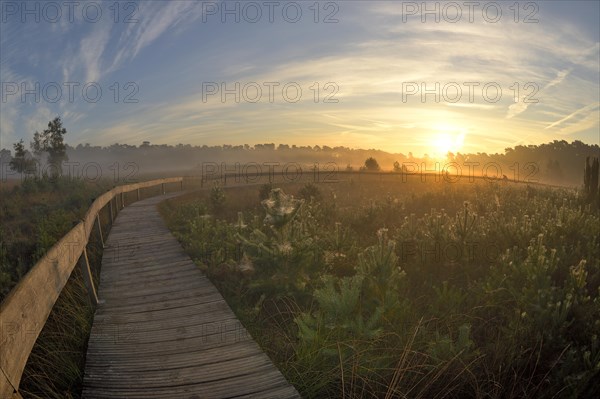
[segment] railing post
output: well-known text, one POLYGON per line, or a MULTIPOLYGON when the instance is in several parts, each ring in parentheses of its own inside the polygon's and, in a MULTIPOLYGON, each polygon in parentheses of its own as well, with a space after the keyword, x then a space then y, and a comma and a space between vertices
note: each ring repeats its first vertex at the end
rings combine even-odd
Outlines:
POLYGON ((96 219, 98 227, 99 233, 101 239, 102 247, 105 248, 105 244, 104 242, 102 230, 100 218, 99 213, 96 214, 96 219))
POLYGON ((141 189, 137 188, 137 199, 139 202, 140 198, 140 190, 141 189))
POLYGON ((93 306, 97 306, 98 302, 98 298, 93 282, 93 278, 91 274, 87 252, 84 245, 82 256, 80 260, 80 264, 82 273, 89 297, 91 302, 93 306))
POLYGON ((180 182, 180 190, 183 191, 183 178, 180 182))
POLYGON ((165 184, 163 183, 161 183, 162 189, 162 193, 164 196, 165 192, 165 184))
POLYGON ((124 194, 122 191, 121 196, 121 208, 124 208, 125 206, 124 194))
POLYGON ((110 213, 111 224, 114 223, 113 206, 113 204, 112 197, 109 201, 109 205, 110 205, 109 209, 110 213))

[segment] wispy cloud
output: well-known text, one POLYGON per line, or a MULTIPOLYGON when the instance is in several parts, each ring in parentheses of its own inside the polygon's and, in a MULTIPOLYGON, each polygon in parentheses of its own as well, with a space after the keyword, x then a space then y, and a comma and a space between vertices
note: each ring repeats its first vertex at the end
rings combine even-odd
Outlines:
POLYGON ((560 127, 565 124, 565 122, 572 120, 576 117, 580 117, 581 120, 590 115, 593 115, 594 111, 599 111, 600 103, 596 102, 588 105, 577 110, 568 115, 560 120, 556 121, 545 127, 545 129, 551 129, 556 127, 560 127))
POLYGON ((138 22, 129 24, 127 29, 121 35, 118 41, 118 48, 111 69, 115 69, 124 62, 130 61, 138 55, 141 50, 149 46, 160 37, 165 34, 181 29, 183 25, 189 24, 197 20, 202 14, 202 9, 199 2, 195 2, 175 0, 167 2, 159 1, 147 1, 139 3, 139 17, 137 17, 138 22))
MULTIPOLYGON (((535 102, 530 102, 528 99, 529 94, 519 96, 518 101, 508 107, 508 112, 505 118, 512 118, 526 111, 530 104, 535 104, 535 102)), ((567 77, 572 70, 566 69, 559 71, 556 75, 556 77, 546 84, 537 94, 542 95, 544 91, 550 88, 559 84, 567 77)))
POLYGON ((98 29, 94 29, 93 33, 81 40, 79 53, 85 73, 86 81, 89 82, 97 82, 101 76, 102 66, 102 56, 104 52, 110 36, 110 30, 100 28, 98 29))

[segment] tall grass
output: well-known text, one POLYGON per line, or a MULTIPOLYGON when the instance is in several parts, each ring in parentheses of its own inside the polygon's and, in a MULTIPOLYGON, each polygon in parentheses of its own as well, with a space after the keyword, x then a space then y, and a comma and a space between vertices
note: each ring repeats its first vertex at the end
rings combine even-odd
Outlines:
MULTIPOLYGON (((20 387, 20 393, 25 398, 80 398, 83 380, 87 346, 95 309, 91 305, 79 263, 73 271, 55 304, 32 350, 24 370, 20 387)), ((99 281, 102 247, 98 231, 94 229, 91 234, 87 250, 92 275, 95 283, 99 281)), ((109 217, 105 213, 101 219, 102 227, 105 237, 110 231, 109 217)))
MULTIPOLYGON (((52 180, 28 179, 20 185, 2 193, 0 212, 2 219, 1 237, 0 292, 4 296, 51 246, 72 228, 86 212, 93 199, 110 187, 109 181, 92 183, 66 178, 52 180)), ((91 306, 80 268, 76 265, 49 316, 33 348, 23 372, 19 391, 24 398, 80 398, 87 345, 94 310, 91 306)), ((87 249, 94 281, 98 281, 102 251, 98 230, 93 228, 87 249)), ((100 218, 104 234, 108 234, 110 227, 108 213, 102 212, 100 218)))
POLYGON ((600 368, 600 216, 576 191, 480 182, 469 184, 396 184, 363 178, 361 182, 348 181, 329 186, 283 186, 285 190, 306 198, 300 210, 284 225, 275 225, 264 215, 273 213, 258 187, 225 189, 224 205, 216 214, 206 194, 169 201, 161 208, 171 228, 189 253, 216 284, 247 328, 304 397, 383 398, 452 398, 597 397, 600 368), (453 249, 447 254, 437 248, 453 249))

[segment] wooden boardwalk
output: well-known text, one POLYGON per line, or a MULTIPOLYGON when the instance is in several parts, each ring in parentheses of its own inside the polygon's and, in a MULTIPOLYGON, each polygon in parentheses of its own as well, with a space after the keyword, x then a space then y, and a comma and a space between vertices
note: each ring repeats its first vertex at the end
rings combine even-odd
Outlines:
POLYGON ((86 358, 83 398, 184 398, 188 399, 221 398, 299 398, 300 396, 247 333, 217 290, 184 252, 177 240, 172 236, 158 213, 156 205, 170 195, 166 195, 137 202, 123 209, 115 221, 104 252, 98 295, 100 302, 95 315, 86 358))

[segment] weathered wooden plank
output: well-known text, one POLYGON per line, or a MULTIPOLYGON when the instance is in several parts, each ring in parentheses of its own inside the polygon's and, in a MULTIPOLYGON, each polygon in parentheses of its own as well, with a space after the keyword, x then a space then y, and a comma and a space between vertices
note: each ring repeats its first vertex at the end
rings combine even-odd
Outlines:
POLYGON ((138 347, 135 356, 159 352, 165 354, 179 353, 182 348, 187 348, 185 354, 189 350, 196 350, 200 348, 206 348, 208 342, 214 343, 218 342, 224 345, 245 341, 246 333, 236 319, 213 315, 214 321, 206 321, 197 316, 192 322, 177 319, 167 324, 163 321, 157 321, 138 324, 113 324, 107 323, 100 328, 96 328, 91 336, 96 341, 90 350, 90 354, 121 353, 126 354, 128 349, 123 346, 136 343, 162 342, 166 345, 159 348, 150 345, 138 347), (122 339, 115 343, 115 337, 122 339))
POLYGON ((111 283, 114 285, 113 291, 134 288, 140 286, 146 288, 153 287, 159 291, 170 285, 178 286, 179 284, 183 284, 190 281, 189 278, 198 275, 192 271, 186 270, 181 272, 181 275, 170 277, 163 277, 162 280, 160 276, 148 276, 143 280, 137 281, 129 281, 129 280, 111 283))
POLYGON ((120 270, 117 268, 107 268, 107 273, 102 276, 100 281, 104 282, 108 284, 119 281, 131 279, 137 279, 141 277, 159 275, 163 273, 167 270, 175 266, 189 262, 189 260, 176 260, 171 264, 146 264, 145 267, 135 267, 134 263, 130 268, 129 266, 124 270, 120 270))
MULTIPOLYGON (((141 314, 145 314, 153 312, 177 311, 191 306, 194 307, 207 306, 208 304, 206 300, 195 296, 188 298, 178 298, 165 300, 161 302, 153 302, 117 307, 113 306, 104 310, 101 314, 105 312, 111 314, 117 313, 130 315, 141 314)), ((226 305, 225 301, 221 298, 216 297, 216 294, 214 303, 226 305)))
POLYGON ((121 309, 129 308, 138 305, 142 305, 153 302, 161 302, 169 301, 174 304, 174 301, 184 301, 192 299, 201 304, 222 300, 219 294, 211 291, 206 291, 201 289, 178 290, 179 287, 173 287, 172 291, 165 289, 158 292, 152 292, 144 295, 136 296, 128 296, 122 299, 116 291, 112 296, 105 296, 104 303, 102 309, 118 312, 121 309))
POLYGON ((255 397, 299 398, 298 394, 251 338, 217 290, 183 251, 180 245, 167 229, 156 208, 159 197, 138 202, 123 210, 116 219, 107 240, 98 293, 101 303, 97 308, 88 346, 83 394, 85 398, 168 398, 255 397))
MULTIPOLYGON (((137 291, 128 293, 128 295, 121 295, 117 292, 112 292, 112 296, 110 291, 104 291, 105 293, 103 297, 107 308, 110 307, 113 302, 117 301, 121 301, 126 304, 129 300, 133 303, 145 297, 151 300, 158 295, 167 295, 176 294, 184 291, 181 287, 167 287, 167 288, 158 292, 154 290, 143 292, 137 291)), ((193 287, 185 291, 190 292, 195 295, 209 296, 214 294, 201 292, 203 293, 199 294, 195 291, 203 289, 202 285, 197 284, 190 286, 193 287)))
MULTIPOLYGON (((203 314, 207 323, 211 323, 221 319, 234 319, 234 315, 221 312, 214 314, 211 311, 201 312, 197 309, 199 305, 191 305, 193 306, 182 307, 174 309, 170 309, 156 310, 147 312, 127 313, 118 313, 114 312, 106 313, 99 313, 98 317, 110 317, 113 324, 122 323, 135 323, 139 325, 142 323, 151 322, 159 320, 170 320, 189 317, 195 314, 203 314)), ((207 304, 202 304, 202 307, 209 305, 207 304)))
POLYGON ((126 300, 118 302, 118 293, 115 293, 106 299, 105 303, 98 313, 100 316, 106 312, 113 314, 126 313, 130 314, 137 313, 144 313, 160 311, 167 309, 183 309, 192 305, 200 305, 222 301, 222 297, 217 293, 203 292, 188 292, 186 296, 177 291, 170 292, 161 292, 157 295, 143 295, 147 298, 145 303, 143 297, 126 297, 126 300))
POLYGON ((87 398, 137 398, 141 399, 152 398, 194 398, 198 399, 223 398, 230 398, 242 396, 266 399, 260 393, 264 392, 271 388, 280 388, 286 384, 288 389, 281 389, 276 399, 299 398, 298 394, 281 376, 275 368, 268 372, 261 370, 255 372, 249 371, 245 374, 239 374, 231 378, 221 379, 195 384, 187 384, 176 382, 168 386, 145 388, 134 384, 126 388, 104 386, 91 390, 85 387, 82 395, 87 398))
POLYGON ((186 320, 188 317, 169 318, 169 325, 162 324, 165 320, 160 319, 148 320, 143 322, 133 323, 120 323, 112 318, 110 322, 105 322, 93 330, 91 336, 97 335, 101 339, 107 328, 113 327, 117 328, 121 326, 128 329, 135 334, 135 338, 140 337, 137 342, 141 343, 146 342, 150 343, 153 342, 184 339, 200 337, 223 331, 236 331, 243 332, 241 324, 236 321, 235 317, 224 314, 225 304, 221 303, 216 306, 213 306, 211 310, 201 313, 194 321, 186 320), (184 333, 186 336, 179 336, 184 333))
MULTIPOLYGON (((203 288, 203 282, 196 282, 189 279, 178 285, 172 285, 164 286, 159 282, 145 284, 140 282, 136 285, 129 286, 128 288, 134 288, 122 294, 125 297, 144 294, 145 295, 154 293, 163 291, 173 291, 173 288, 184 289, 193 289, 197 290, 203 288)), ((125 289, 121 287, 116 289, 108 288, 100 290, 99 295, 111 296, 116 295, 120 297, 119 292, 125 289)))
POLYGON ((90 386, 103 386, 103 381, 110 379, 112 388, 120 387, 124 389, 133 385, 143 385, 144 389, 153 388, 158 388, 166 385, 185 384, 192 384, 205 383, 224 379, 221 377, 225 374, 231 375, 232 370, 240 374, 233 374, 232 377, 243 377, 247 370, 252 370, 253 373, 263 373, 273 371, 273 366, 269 359, 263 354, 259 353, 248 357, 226 360, 222 360, 216 363, 205 365, 190 364, 185 367, 177 368, 169 368, 165 367, 159 370, 146 370, 142 372, 114 372, 111 370, 107 370, 100 372, 89 373, 88 381, 90 386))
POLYGON ((216 327, 204 335, 166 344, 156 345, 140 350, 130 350, 133 343, 128 341, 131 331, 115 326, 119 328, 107 330, 101 338, 115 342, 115 346, 109 347, 95 347, 87 349, 91 364, 115 364, 125 362, 139 364, 153 362, 160 362, 164 358, 176 355, 194 354, 195 361, 200 361, 202 357, 202 352, 210 349, 219 348, 226 350, 236 343, 242 343, 247 347, 260 349, 244 338, 244 334, 240 332, 240 328, 234 325, 235 320, 230 320, 230 328, 224 331, 216 327), (122 345, 117 348, 117 344, 122 345), (129 349, 124 346, 128 345, 129 349))
POLYGON ((141 362, 135 358, 124 357, 119 359, 110 359, 110 361, 105 357, 100 356, 90 359, 86 363, 86 368, 95 368, 102 370, 109 368, 117 371, 121 370, 125 372, 128 370, 140 371, 149 370, 159 370, 165 367, 183 367, 188 364, 197 365, 215 363, 222 360, 233 359, 239 357, 244 357, 262 352, 256 345, 249 345, 245 342, 238 341, 227 345, 192 350, 184 352, 167 354, 158 359, 153 357, 148 357, 145 362, 141 362))

